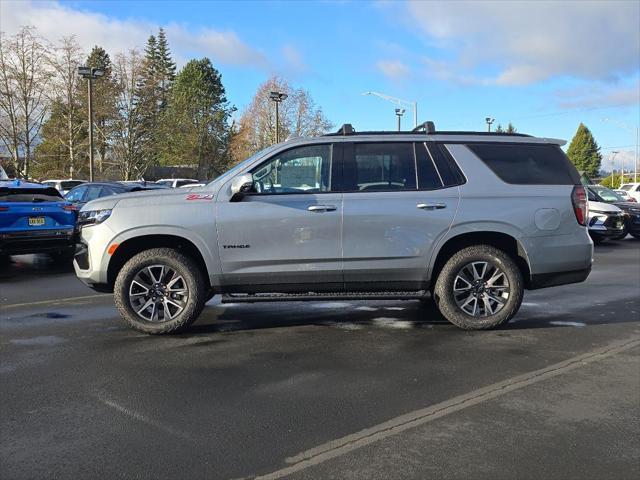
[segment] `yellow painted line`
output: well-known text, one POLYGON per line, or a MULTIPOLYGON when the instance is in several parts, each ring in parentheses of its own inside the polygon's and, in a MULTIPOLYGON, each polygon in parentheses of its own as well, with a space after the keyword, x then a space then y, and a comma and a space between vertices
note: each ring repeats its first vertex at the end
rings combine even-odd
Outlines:
POLYGON ((14 304, 4 305, 0 305, 0 311, 5 309, 25 307, 31 307, 45 305, 54 305, 74 302, 79 301, 92 299, 104 297, 104 298, 112 296, 109 294, 95 294, 97 295, 92 295, 54 299, 47 300, 34 302, 30 302, 14 304))

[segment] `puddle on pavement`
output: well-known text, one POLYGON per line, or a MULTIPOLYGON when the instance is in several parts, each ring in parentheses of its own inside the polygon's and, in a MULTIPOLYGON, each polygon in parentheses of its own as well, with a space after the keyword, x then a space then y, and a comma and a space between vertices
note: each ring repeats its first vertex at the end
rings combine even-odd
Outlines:
POLYGON ((56 336, 37 336, 35 337, 12 339, 10 341, 11 344, 22 346, 54 346, 67 341, 64 338, 56 336))

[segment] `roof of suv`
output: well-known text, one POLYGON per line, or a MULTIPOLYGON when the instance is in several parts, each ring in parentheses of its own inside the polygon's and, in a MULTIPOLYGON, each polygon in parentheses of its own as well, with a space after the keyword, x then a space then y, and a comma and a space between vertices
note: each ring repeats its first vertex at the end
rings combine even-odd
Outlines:
POLYGON ((349 124, 345 124, 336 132, 323 135, 322 137, 359 137, 382 137, 398 139, 400 137, 405 137, 412 140, 420 139, 422 140, 454 142, 484 142, 489 141, 493 142, 516 143, 545 143, 559 145, 564 145, 567 141, 560 139, 536 137, 527 134, 519 133, 489 132, 463 131, 436 131, 433 122, 426 122, 410 131, 368 131, 358 132, 349 124))

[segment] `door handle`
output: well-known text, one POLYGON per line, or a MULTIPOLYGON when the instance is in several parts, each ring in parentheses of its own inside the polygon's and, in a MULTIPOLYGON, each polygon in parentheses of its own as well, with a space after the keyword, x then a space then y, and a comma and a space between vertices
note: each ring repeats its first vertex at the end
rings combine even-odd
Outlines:
POLYGON ((320 212, 335 211, 337 207, 333 205, 312 205, 307 208, 308 211, 313 212, 320 212))
POLYGON ((431 210, 442 209, 446 208, 446 204, 442 203, 432 203, 428 202, 426 203, 421 203, 416 205, 417 209, 427 210, 431 210))

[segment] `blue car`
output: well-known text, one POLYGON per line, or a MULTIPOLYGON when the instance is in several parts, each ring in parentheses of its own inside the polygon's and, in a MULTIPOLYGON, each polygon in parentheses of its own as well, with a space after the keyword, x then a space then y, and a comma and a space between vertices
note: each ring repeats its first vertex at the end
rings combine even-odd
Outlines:
POLYGON ((76 208, 72 203, 65 200, 55 188, 44 185, 16 180, 12 181, 0 181, 0 258, 5 259, 10 255, 38 253, 47 253, 58 259, 71 258, 75 249, 75 238, 76 208))

